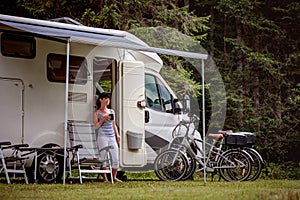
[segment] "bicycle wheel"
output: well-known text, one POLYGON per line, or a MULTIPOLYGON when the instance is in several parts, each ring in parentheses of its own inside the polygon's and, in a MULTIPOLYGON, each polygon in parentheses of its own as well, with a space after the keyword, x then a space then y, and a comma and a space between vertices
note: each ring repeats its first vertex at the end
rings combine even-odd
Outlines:
MULTIPOLYGON (((186 137, 178 136, 173 139, 169 146, 169 149, 177 150, 180 149, 185 149, 187 148, 186 145, 189 145, 191 149, 189 149, 195 153, 196 153, 196 144, 193 143, 189 144, 184 140, 188 139, 186 137)), ((182 178, 181 180, 186 180, 191 179, 191 178, 195 171, 197 166, 196 164, 196 160, 194 159, 193 158, 189 153, 185 153, 187 159, 188 165, 188 167, 186 173, 182 178)))
POLYGON ((253 181, 257 179, 260 175, 263 167, 263 160, 259 153, 254 149, 252 148, 245 148, 245 150, 249 153, 253 160, 251 172, 250 177, 249 175, 248 180, 253 181))
POLYGON ((188 129, 187 125, 180 123, 176 125, 172 132, 172 138, 181 137, 179 136, 183 136, 187 133, 186 132, 188 129))
POLYGON ((192 177, 196 169, 197 165, 196 160, 193 158, 188 154, 187 155, 187 159, 188 165, 185 175, 180 179, 183 180, 187 180, 192 179, 192 177))
POLYGON ((219 169, 219 172, 222 178, 227 181, 246 181, 249 176, 251 172, 251 160, 249 159, 250 155, 243 152, 244 151, 234 149, 230 149, 223 153, 218 160, 217 165, 219 169))
POLYGON ((185 175, 188 168, 188 162, 184 154, 183 155, 180 151, 172 150, 170 149, 159 154, 156 158, 154 164, 154 169, 155 173, 160 180, 167 181, 174 181, 181 180, 184 175, 185 175))

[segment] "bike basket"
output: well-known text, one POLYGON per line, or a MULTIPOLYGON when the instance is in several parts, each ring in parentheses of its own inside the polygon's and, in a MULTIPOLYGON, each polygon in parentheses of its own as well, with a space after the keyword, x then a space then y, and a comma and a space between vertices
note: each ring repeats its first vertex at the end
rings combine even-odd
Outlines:
POLYGON ((247 136, 243 135, 245 134, 235 133, 227 133, 225 136, 225 145, 236 146, 246 146, 247 144, 247 136))
POLYGON ((247 138, 247 145, 253 145, 255 142, 256 137, 254 133, 248 132, 238 132, 238 134, 245 135, 247 138))

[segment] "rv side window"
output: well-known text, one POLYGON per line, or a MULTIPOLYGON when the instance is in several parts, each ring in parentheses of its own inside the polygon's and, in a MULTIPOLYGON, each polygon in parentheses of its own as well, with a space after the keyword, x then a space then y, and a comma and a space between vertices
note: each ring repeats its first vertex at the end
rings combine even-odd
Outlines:
MULTIPOLYGON (((47 57, 47 77, 49 81, 54 82, 65 82, 66 80, 66 55, 57 54, 50 53, 47 57)), ((86 84, 87 80, 88 71, 87 70, 87 62, 85 58, 84 57, 74 56, 70 56, 69 59, 69 83, 82 84, 86 84)))
POLYGON ((34 38, 35 37, 21 36, 22 35, 4 33, 1 36, 1 52, 3 56, 15 57, 33 59, 36 55, 36 42, 34 38))
POLYGON ((164 85, 159 79, 152 75, 146 74, 145 79, 145 88, 146 92, 147 106, 152 109, 160 111, 168 112, 172 112, 171 95, 167 89, 164 85))

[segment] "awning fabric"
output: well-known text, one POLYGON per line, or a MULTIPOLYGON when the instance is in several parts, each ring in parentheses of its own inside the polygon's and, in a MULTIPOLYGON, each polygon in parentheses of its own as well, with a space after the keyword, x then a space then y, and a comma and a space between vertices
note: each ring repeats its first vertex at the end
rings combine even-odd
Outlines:
POLYGON ((138 40, 134 40, 134 37, 130 34, 126 32, 116 30, 95 28, 70 24, 66 24, 57 22, 41 20, 10 16, 4 15, 0 15, 0 24, 1 24, 20 30, 27 32, 41 35, 50 36, 56 38, 70 39, 71 42, 75 42, 82 43, 104 46, 129 49, 133 50, 151 52, 185 57, 190 58, 203 59, 207 59, 207 55, 205 54, 189 52, 167 49, 151 47, 143 43, 138 40), (130 35, 130 38, 126 37, 130 35))

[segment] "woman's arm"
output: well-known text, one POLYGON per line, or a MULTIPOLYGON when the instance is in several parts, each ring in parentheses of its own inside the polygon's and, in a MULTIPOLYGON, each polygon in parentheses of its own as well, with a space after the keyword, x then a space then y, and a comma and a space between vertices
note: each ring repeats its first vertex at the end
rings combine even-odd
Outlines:
POLYGON ((117 128, 115 121, 114 119, 113 121, 113 128, 116 135, 117 141, 119 144, 120 140, 120 135, 117 128))
POLYGON ((97 111, 94 113, 94 123, 95 129, 97 129, 102 126, 103 123, 108 119, 109 119, 109 116, 107 115, 103 116, 98 122, 99 116, 99 115, 97 111))
MULTIPOLYGON (((116 135, 117 141, 119 144, 120 140, 120 135, 117 127, 115 122, 115 118, 114 116, 113 124, 113 128, 116 135)), ((113 110, 112 111, 112 112, 114 115, 115 117, 115 114, 113 110)))

